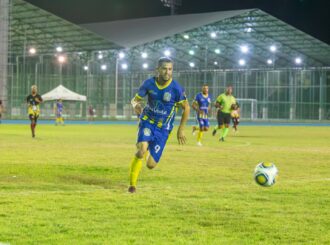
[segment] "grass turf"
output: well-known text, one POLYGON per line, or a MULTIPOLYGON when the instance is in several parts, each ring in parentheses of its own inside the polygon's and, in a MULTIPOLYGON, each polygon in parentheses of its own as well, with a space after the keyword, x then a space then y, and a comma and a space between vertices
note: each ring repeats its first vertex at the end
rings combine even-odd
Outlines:
POLYGON ((158 167, 151 171, 144 167, 141 173, 136 194, 127 194, 129 163, 135 151, 136 126, 98 125, 64 126, 38 125, 36 139, 31 138, 28 125, 0 125, 0 242, 14 244, 330 244, 330 212, 330 130, 326 127, 240 127, 238 135, 229 134, 225 142, 220 142, 208 132, 203 139, 204 147, 198 147, 189 127, 185 128, 188 141, 186 146, 177 145, 174 133, 170 139, 158 167), (262 161, 273 161, 279 169, 279 180, 275 186, 268 188, 258 186, 254 183, 252 174, 256 164, 262 161))

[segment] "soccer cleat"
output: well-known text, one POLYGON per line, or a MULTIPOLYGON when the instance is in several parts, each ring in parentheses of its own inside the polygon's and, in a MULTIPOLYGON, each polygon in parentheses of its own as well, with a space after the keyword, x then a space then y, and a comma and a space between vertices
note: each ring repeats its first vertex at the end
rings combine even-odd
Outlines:
POLYGON ((224 142, 224 138, 222 136, 219 140, 219 141, 224 142))
POLYGON ((197 143, 198 146, 202 146, 202 144, 199 140, 197 143))
POLYGON ((194 126, 192 129, 192 135, 195 136, 196 128, 194 126))
POLYGON ((137 192, 136 191, 136 187, 134 186, 129 186, 128 191, 128 192, 133 193, 137 192))
POLYGON ((212 136, 215 136, 217 131, 215 128, 212 133, 212 136))

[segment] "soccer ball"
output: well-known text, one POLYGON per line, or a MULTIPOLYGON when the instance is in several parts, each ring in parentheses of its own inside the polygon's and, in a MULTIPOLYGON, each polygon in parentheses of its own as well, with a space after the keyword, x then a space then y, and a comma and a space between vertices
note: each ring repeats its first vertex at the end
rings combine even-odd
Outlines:
POLYGON ((254 173, 254 178, 257 184, 258 184, 265 187, 269 187, 275 184, 278 172, 278 170, 274 163, 267 162, 260 162, 256 167, 254 173))

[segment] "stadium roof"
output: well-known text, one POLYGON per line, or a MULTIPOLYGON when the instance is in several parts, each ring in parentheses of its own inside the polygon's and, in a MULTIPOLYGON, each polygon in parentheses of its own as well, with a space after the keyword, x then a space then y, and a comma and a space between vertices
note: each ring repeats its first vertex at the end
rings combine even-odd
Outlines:
POLYGON ((38 51, 39 54, 46 53, 53 53, 57 45, 62 46, 65 52, 84 51, 94 50, 117 49, 122 47, 94 33, 50 13, 22 0, 12 0, 11 10, 10 31, 10 43, 12 52, 17 53, 24 52, 24 47, 34 46, 38 51))
POLYGON ((330 66, 330 46, 321 41, 258 9, 248 9, 246 10, 214 12, 210 13, 169 16, 135 19, 118 21, 83 24, 81 26, 104 37, 108 40, 129 49, 131 59, 139 63, 137 55, 143 52, 149 52, 149 59, 160 57, 165 49, 171 49, 174 60, 186 65, 193 61, 197 68, 220 68, 232 68, 238 65, 238 59, 244 59, 252 67, 266 66, 269 59, 275 62, 277 67, 291 67, 295 65, 294 60, 299 57, 302 61, 304 66, 330 66), (246 45, 249 50, 245 55, 240 50, 241 45, 246 45), (275 45, 278 50, 274 53, 270 52, 270 45, 275 45), (214 38, 209 36, 213 32, 214 38), (156 57, 151 57, 152 53, 156 57))

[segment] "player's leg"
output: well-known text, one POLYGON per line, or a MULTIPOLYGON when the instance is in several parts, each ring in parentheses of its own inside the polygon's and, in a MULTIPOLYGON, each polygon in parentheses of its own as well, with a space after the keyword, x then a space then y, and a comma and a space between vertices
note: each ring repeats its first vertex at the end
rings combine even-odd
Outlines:
POLYGON ((55 126, 57 126, 59 122, 59 120, 58 113, 57 115, 56 113, 55 126))
POLYGON ((236 117, 232 117, 233 129, 236 133, 237 130, 236 119, 236 117))
POLYGON ((204 127, 204 120, 200 118, 198 119, 199 127, 199 131, 197 137, 197 144, 198 146, 202 146, 201 140, 203 135, 204 127))
POLYGON ((137 183, 137 180, 142 167, 142 164, 143 158, 146 153, 148 149, 148 142, 140 142, 136 144, 137 148, 137 151, 131 162, 130 167, 130 184, 129 191, 131 192, 135 192, 137 183))
POLYGON ((29 114, 30 124, 31 131, 33 139, 35 136, 35 115, 33 114, 29 114))
POLYGON ((212 134, 214 136, 216 135, 217 131, 217 129, 221 129, 222 123, 221 125, 222 117, 221 112, 219 109, 217 112, 217 124, 214 128, 212 134))
POLYGON ((196 117, 196 126, 195 124, 192 128, 192 135, 195 136, 196 131, 199 130, 198 123, 199 125, 197 115, 196 117))
POLYGON ((222 129, 222 133, 220 139, 220 141, 224 141, 229 131, 230 118, 231 118, 230 114, 229 113, 227 114, 228 113, 223 113, 223 124, 224 122, 222 129))
POLYGON ((152 169, 156 167, 162 155, 163 151, 164 150, 169 136, 169 132, 166 130, 160 130, 156 129, 154 133, 155 136, 153 141, 149 142, 149 150, 150 154, 147 160, 147 167, 150 169, 152 169))

